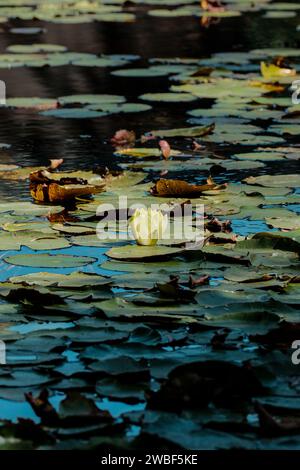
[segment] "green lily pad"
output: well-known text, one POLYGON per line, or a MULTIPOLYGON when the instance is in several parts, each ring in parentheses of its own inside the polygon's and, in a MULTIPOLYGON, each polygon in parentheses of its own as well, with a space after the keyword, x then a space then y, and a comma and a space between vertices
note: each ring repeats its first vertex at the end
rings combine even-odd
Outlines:
POLYGON ((46 254, 18 254, 20 255, 15 255, 4 258, 5 262, 18 266, 38 267, 43 268, 65 268, 78 267, 87 265, 96 261, 96 259, 94 258, 83 256, 76 256, 61 254, 54 255, 46 254))
MULTIPOLYGON (((97 235, 77 235, 73 237, 70 240, 73 245, 78 246, 99 247, 104 247, 112 244, 112 240, 108 238, 104 239, 100 239, 97 235)), ((119 243, 124 243, 124 241, 123 241, 119 243)), ((114 244, 116 243, 118 242, 114 242, 114 244)))
POLYGON ((146 93, 144 94, 139 96, 140 99, 148 101, 169 102, 188 102, 193 101, 197 99, 196 97, 187 93, 146 93))
POLYGON ((251 51, 250 50, 250 55, 258 57, 263 57, 267 56, 272 57, 280 56, 287 57, 299 57, 300 53, 299 49, 295 48, 283 48, 277 47, 279 48, 267 48, 255 49, 251 51))
POLYGON ((8 52, 19 53, 25 53, 27 54, 43 52, 64 52, 68 49, 65 46, 53 44, 46 44, 40 43, 42 44, 37 44, 25 45, 21 44, 8 46, 7 49, 8 52))
POLYGON ((281 19, 292 18, 296 16, 296 12, 290 11, 267 11, 264 16, 264 18, 279 19, 281 19))
POLYGON ((112 75, 122 77, 138 77, 142 78, 144 77, 146 78, 162 76, 167 75, 167 72, 163 70, 149 67, 150 68, 140 68, 124 69, 118 70, 111 72, 112 75))
MULTIPOLYGON (((51 214, 55 214, 63 211, 65 209, 61 206, 49 206, 23 201, 25 202, 4 203, 0 203, 0 213, 11 213, 15 215, 41 216, 46 216, 51 214)), ((28 175, 28 170, 26 170, 26 171, 28 175)))
POLYGON ((9 107, 16 108, 39 109, 47 109, 56 108, 57 106, 57 101, 53 99, 37 98, 38 97, 23 98, 19 97, 21 98, 8 98, 6 101, 6 106, 9 107))
POLYGON ((150 10, 148 13, 150 16, 166 18, 172 18, 190 16, 194 15, 194 13, 193 9, 186 7, 182 8, 170 9, 162 9, 164 8, 150 10))
POLYGON ((239 161, 223 161, 220 165, 229 171, 232 170, 243 170, 247 169, 260 168, 264 166, 263 162, 258 161, 246 160, 243 160, 239 161))
POLYGON ((134 22, 136 18, 135 14, 129 13, 124 13, 120 12, 122 13, 107 13, 95 16, 95 19, 99 21, 110 22, 134 22))
POLYGON ((250 176, 243 181, 250 185, 264 186, 273 188, 279 187, 283 187, 281 186, 292 188, 300 186, 300 175, 294 174, 288 175, 264 175, 255 177, 250 176))
POLYGON ((106 285, 110 283, 110 279, 99 275, 87 273, 79 272, 74 272, 67 275, 56 273, 38 272, 40 273, 32 273, 20 276, 11 277, 9 281, 14 284, 19 284, 31 286, 33 285, 40 286, 50 287, 67 288, 74 289, 88 287, 94 287, 106 285))
POLYGON ((90 56, 78 56, 77 58, 75 54, 71 64, 84 67, 120 67, 128 64, 131 61, 120 58, 111 56, 105 56, 99 57, 95 56, 92 54, 88 55, 90 56))
MULTIPOLYGON (((260 232, 254 235, 251 239, 243 241, 237 243, 236 248, 246 250, 255 250, 258 252, 269 251, 273 254, 274 249, 285 251, 295 252, 295 253, 299 252, 300 246, 300 239, 299 230, 286 233, 284 232, 278 232, 274 233, 270 232, 260 232)), ((277 260, 273 257, 274 262, 277 260)))
MULTIPOLYGON (((120 149, 115 152, 115 155, 120 156, 128 156, 138 158, 142 158, 161 157, 161 150, 157 148, 135 147, 131 148, 120 149)), ((171 150, 170 156, 176 156, 180 155, 180 152, 175 150, 171 150)))
POLYGON ((95 229, 81 225, 71 225, 57 224, 53 224, 52 227, 53 230, 63 233, 68 234, 74 235, 78 234, 82 235, 83 234, 90 235, 88 234, 93 234, 97 231, 95 229))
POLYGON ((109 249, 110 250, 105 254, 110 258, 121 260, 143 260, 163 258, 167 258, 183 252, 184 250, 180 248, 174 248, 166 246, 159 245, 155 246, 147 246, 129 245, 109 249))
POLYGON ((95 111, 85 108, 60 108, 56 109, 50 110, 40 112, 40 114, 46 117, 55 117, 65 119, 92 119, 100 117, 105 116, 107 113, 95 111))
POLYGON ((257 152, 243 153, 235 154, 232 156, 238 160, 255 160, 264 162, 281 160, 285 158, 284 154, 275 152, 265 152, 259 151, 261 152, 257 152))
POLYGON ((57 237, 51 234, 47 235, 39 232, 27 231, 8 232, 0 231, 0 250, 20 250, 21 246, 26 246, 34 250, 41 250, 58 249, 70 247, 70 243, 66 239, 57 237))
POLYGON ((121 318, 141 321, 147 319, 159 321, 167 320, 169 322, 188 324, 196 322, 198 321, 192 317, 197 315, 197 310, 194 306, 188 305, 184 305, 175 306, 174 304, 157 307, 155 306, 148 306, 146 305, 142 307, 119 297, 99 303, 95 302, 94 305, 98 310, 104 313, 107 318, 112 319, 119 319, 121 318))
POLYGON ((295 135, 298 136, 299 132, 299 124, 297 125, 296 123, 295 125, 291 124, 279 124, 277 125, 273 125, 269 127, 269 131, 278 134, 282 135, 285 134, 295 135))
POLYGON ((220 78, 209 81, 209 83, 191 84, 187 83, 182 85, 172 85, 170 89, 176 92, 186 92, 191 94, 200 98, 206 98, 219 99, 230 96, 247 98, 249 100, 261 95, 262 91, 259 87, 251 86, 251 82, 246 80, 239 80, 228 78, 220 78))
POLYGON ((300 9, 300 5, 298 3, 292 2, 276 2, 278 3, 266 4, 265 4, 263 8, 267 10, 298 10, 300 9))
POLYGON ((97 104, 118 103, 122 103, 126 101, 125 97, 119 95, 99 94, 87 94, 83 95, 73 95, 63 96, 58 98, 58 102, 63 106, 67 104, 97 104))
POLYGON ((200 127, 199 126, 195 127, 190 127, 173 129, 159 130, 155 130, 151 131, 152 136, 165 137, 200 137, 207 134, 208 133, 211 126, 204 126, 200 127))
POLYGON ((98 111, 102 111, 110 114, 119 113, 131 113, 148 111, 149 110, 153 108, 149 105, 141 103, 124 103, 122 104, 100 104, 88 105, 88 109, 98 111))
POLYGON ((236 10, 225 10, 223 11, 210 11, 206 12, 201 15, 201 13, 198 14, 202 16, 205 17, 226 18, 242 16, 241 15, 241 12, 240 12, 236 10))
POLYGON ((300 219, 291 216, 290 218, 281 218, 283 217, 277 218, 266 218, 266 223, 270 226, 274 228, 278 228, 288 230, 293 230, 300 229, 300 219))

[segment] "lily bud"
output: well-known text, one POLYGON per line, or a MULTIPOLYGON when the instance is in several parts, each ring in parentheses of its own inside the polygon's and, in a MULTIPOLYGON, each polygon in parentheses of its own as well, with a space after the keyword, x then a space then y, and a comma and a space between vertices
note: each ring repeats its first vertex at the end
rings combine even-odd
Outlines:
POLYGON ((131 218, 129 223, 134 237, 138 245, 152 246, 157 244, 158 240, 162 238, 168 224, 168 217, 158 210, 153 210, 150 208, 146 209, 142 208, 140 209, 136 209, 133 216, 131 218))

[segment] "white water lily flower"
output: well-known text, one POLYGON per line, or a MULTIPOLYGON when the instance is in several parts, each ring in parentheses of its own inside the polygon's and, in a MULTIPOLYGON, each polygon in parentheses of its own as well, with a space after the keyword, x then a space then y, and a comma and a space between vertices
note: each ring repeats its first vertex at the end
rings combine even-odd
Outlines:
POLYGON ((133 215, 130 220, 130 227, 132 231, 134 237, 138 245, 152 246, 157 244, 158 240, 162 238, 168 224, 168 217, 158 210, 154 210, 150 208, 146 209, 142 208, 140 209, 136 209, 133 215))

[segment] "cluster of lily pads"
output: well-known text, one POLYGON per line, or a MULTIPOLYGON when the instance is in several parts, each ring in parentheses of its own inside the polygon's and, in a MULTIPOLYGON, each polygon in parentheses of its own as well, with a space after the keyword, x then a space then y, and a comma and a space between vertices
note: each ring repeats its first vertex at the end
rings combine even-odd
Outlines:
POLYGON ((43 21, 68 24, 87 23, 92 21, 115 22, 131 22, 135 20, 135 15, 129 12, 124 11, 123 6, 124 1, 103 1, 95 0, 91 1, 65 0, 52 0, 48 2, 41 0, 30 0, 26 1, 24 6, 24 1, 12 0, 5 0, 0 9, 1 18, 3 23, 11 19, 31 20, 35 19, 43 21))
MULTIPOLYGON (((271 48, 243 52, 217 53, 208 59, 187 59, 157 58, 149 59, 149 67, 116 69, 111 72, 114 76, 136 79, 143 77, 148 78, 159 76, 169 77, 170 85, 169 90, 159 93, 148 92, 136 97, 135 103, 127 103, 125 97, 120 95, 91 94, 63 96, 56 98, 42 98, 32 97, 8 98, 4 106, 13 108, 32 109, 47 117, 90 119, 99 118, 109 114, 143 112, 165 103, 199 104, 199 108, 189 109, 187 122, 194 125, 215 124, 215 131, 207 137, 208 142, 250 145, 264 145, 283 144, 286 138, 298 135, 298 123, 299 105, 292 102, 293 82, 299 80, 299 50, 290 48, 271 48), (279 56, 283 56, 290 61, 288 68, 271 64, 279 56)), ((10 54, 0 56, 1 66, 34 66, 71 64, 95 67, 111 67, 125 66, 138 59, 138 56, 120 55, 98 57, 91 54, 59 51, 63 46, 34 44, 25 46, 16 45, 9 48, 10 54), (33 52, 28 56, 29 51, 33 52)), ((156 136, 175 137, 198 137, 197 127, 192 128, 156 131, 156 136)), ((258 154, 257 160, 277 160, 283 152, 275 148, 271 153, 258 154)))
MULTIPOLYGON (((291 102, 291 83, 299 77, 299 49, 259 49, 248 52, 217 53, 206 59, 151 58, 147 67, 129 66, 138 56, 98 56, 68 52, 62 45, 11 45, 7 54, 0 56, 0 67, 36 67, 62 64, 117 68, 111 73, 119 78, 169 77, 169 87, 160 93, 148 91, 129 104, 122 95, 73 95, 54 98, 7 98, 8 113, 22 112, 25 120, 28 109, 46 118, 105 118, 108 114, 146 111, 180 103, 187 107, 185 127, 154 129, 143 114, 148 133, 137 137, 132 131, 128 142, 112 147, 106 135, 104 144, 120 171, 105 176, 89 169, 56 174, 58 179, 64 176, 102 185, 104 190, 90 198, 78 197, 70 204, 37 203, 30 199, 29 186, 25 199, 0 203, 0 339, 6 343, 7 363, 0 368, 0 449, 96 449, 114 446, 118 448, 209 449, 247 448, 252 449, 295 449, 299 444, 299 371, 291 359, 293 342, 299 338, 300 191, 298 131, 300 106, 291 102), (155 246, 138 246, 133 239, 99 237, 100 205, 118 207, 119 197, 126 195, 129 203, 141 203, 147 207, 161 203, 171 212, 174 205, 193 206, 193 223, 197 224, 199 205, 205 205, 204 245, 189 250, 189 240, 161 240, 155 246), (282 65, 277 56, 284 56, 290 63, 282 65), (164 155, 160 139, 170 148, 164 155)), ((68 22, 115 18, 124 21, 123 2, 48 2, 28 1, 25 8, 19 0, 7 1, 0 15, 68 22)), ((261 9, 269 17, 279 16, 273 12, 293 13, 298 4, 230 1, 219 15, 261 9)), ((23 167, 0 160, 0 182, 11 188, 29 182, 29 175, 40 167, 23 167)), ((180 8, 157 10, 164 16, 199 14, 199 6, 180 0, 180 8)), ((123 233, 129 217, 126 212, 117 223, 116 234, 123 233)), ((172 7, 179 2, 167 1, 172 7)))
POLYGON ((51 44, 36 43, 28 45, 16 44, 8 46, 6 54, 0 54, 0 68, 7 69, 23 67, 42 67, 49 66, 53 67, 66 65, 70 65, 84 67, 120 67, 128 64, 132 61, 136 60, 139 56, 131 55, 98 55, 89 53, 69 52, 65 46, 55 44, 51 44))
MULTIPOLYGON (((289 354, 299 320, 299 274, 300 233, 299 222, 291 208, 299 206, 299 197, 294 189, 300 185, 299 175, 253 176, 219 189, 203 191, 190 199, 193 205, 204 204, 206 213, 233 222, 264 221, 265 230, 250 236, 233 235, 225 225, 206 222, 205 246, 197 250, 186 250, 184 241, 140 247, 133 242, 98 239, 97 232, 99 217, 95 216, 98 206, 103 203, 117 204, 118 197, 125 193, 131 202, 181 204, 187 201, 185 193, 176 195, 151 195, 152 182, 143 183, 145 173, 128 171, 109 180, 105 192, 95 195, 92 201, 78 201, 75 208, 39 205, 29 202, 3 203, 0 208, 2 264, 1 271, 5 278, 0 285, 1 338, 8 344, 7 366, 0 370, 0 397, 4 402, 3 412, 26 399, 39 418, 18 423, 3 421, 1 428, 4 448, 93 448, 114 443, 135 447, 156 443, 191 448, 257 448, 257 437, 262 448, 293 448, 299 428, 297 423, 299 382, 289 354)), ((2 178, 15 182, 25 177, 24 168, 7 168, 0 173, 2 178)), ((91 172, 71 173, 89 179, 96 177, 91 172)))
POLYGON ((200 2, 193 0, 133 0, 128 7, 125 0, 95 0, 91 1, 71 0, 53 0, 49 1, 37 0, 26 1, 26 6, 23 1, 13 0, 6 0, 0 8, 1 22, 5 23, 9 19, 31 20, 36 19, 49 22, 68 24, 88 23, 93 21, 110 22, 132 22, 136 20, 136 14, 139 6, 147 6, 147 11, 150 16, 163 18, 186 17, 199 17, 203 20, 214 18, 220 18, 237 17, 248 12, 261 12, 265 18, 277 19, 293 18, 299 9, 299 4, 294 2, 274 2, 270 0, 258 0, 254 2, 250 0, 223 0, 218 8, 210 7, 210 2, 204 1, 200 2))

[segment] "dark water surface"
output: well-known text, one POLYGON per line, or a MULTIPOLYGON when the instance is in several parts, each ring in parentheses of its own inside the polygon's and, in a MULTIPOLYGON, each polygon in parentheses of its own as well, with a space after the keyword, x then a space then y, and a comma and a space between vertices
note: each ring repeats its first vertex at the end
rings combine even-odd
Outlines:
MULTIPOLYGON (((92 23, 69 25, 65 24, 37 23, 47 30, 43 35, 23 35, 10 33, 7 25, 3 26, 0 35, 0 52, 4 53, 7 46, 14 44, 50 43, 64 45, 71 51, 99 54, 138 54, 142 59, 133 63, 133 67, 146 65, 146 59, 158 57, 181 57, 204 58, 215 52, 234 51, 247 51, 255 48, 274 47, 300 47, 300 33, 296 31, 297 18, 272 20, 262 18, 260 13, 248 13, 236 18, 225 18, 208 28, 201 27, 198 19, 191 17, 165 19, 148 16, 143 8, 139 8, 140 12, 135 23, 92 23)), ((186 110, 200 106, 198 101, 186 104, 182 103, 153 103, 153 109, 148 112, 106 116, 100 118, 83 120, 47 118, 39 115, 35 112, 0 109, 1 126, 0 131, 0 142, 10 143, 12 147, 5 158, 2 151, 1 161, 27 165, 45 165, 50 157, 63 157, 65 161, 65 168, 86 167, 96 165, 112 165, 111 148, 102 144, 118 129, 123 127, 134 129, 137 133, 147 131, 152 128, 185 126, 187 118, 186 110)), ((103 93, 125 95, 128 102, 136 102, 139 95, 146 92, 167 92, 171 82, 165 77, 137 78, 124 78, 111 75, 113 68, 83 67, 70 65, 57 67, 0 69, 0 79, 5 81, 7 89, 7 97, 35 97, 56 98, 63 95, 103 93)), ((25 22, 17 21, 10 23, 10 27, 21 27, 25 22)), ((35 26, 36 22, 26 22, 26 26, 35 26)))

